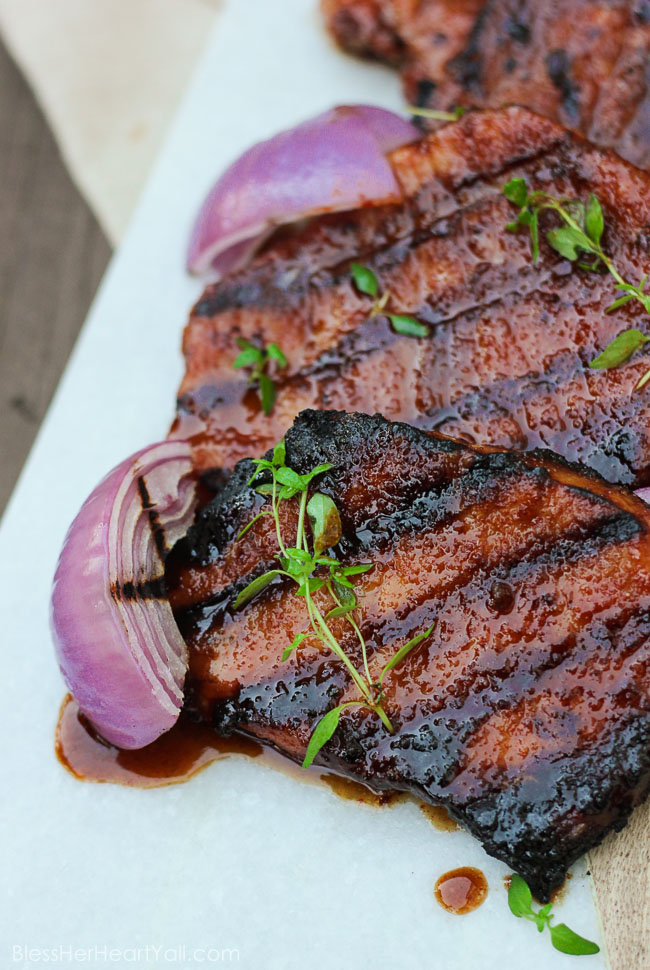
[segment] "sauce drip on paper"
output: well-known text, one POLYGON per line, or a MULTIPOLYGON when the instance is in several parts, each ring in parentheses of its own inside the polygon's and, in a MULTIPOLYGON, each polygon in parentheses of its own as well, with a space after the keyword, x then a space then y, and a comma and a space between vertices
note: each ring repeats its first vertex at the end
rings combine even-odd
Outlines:
POLYGON ((437 880, 434 889, 435 896, 439 904, 448 911, 459 915, 468 913, 479 907, 485 900, 488 888, 485 876, 481 870, 473 867, 461 867, 445 873, 437 880))
MULTIPOLYGON (((62 703, 56 733, 55 751, 59 762, 80 781, 105 782, 140 788, 154 788, 185 782, 212 763, 232 755, 243 755, 254 758, 262 758, 264 762, 303 781, 324 784, 340 798, 378 807, 392 805, 409 798, 408 794, 396 791, 375 792, 362 784, 315 767, 306 772, 273 751, 250 738, 237 734, 225 739, 204 724, 197 723, 183 712, 174 728, 146 747, 138 750, 122 750, 102 739, 79 709, 75 700, 68 694, 62 703)), ((450 831, 459 828, 442 807, 422 804, 421 809, 437 830, 450 831)))

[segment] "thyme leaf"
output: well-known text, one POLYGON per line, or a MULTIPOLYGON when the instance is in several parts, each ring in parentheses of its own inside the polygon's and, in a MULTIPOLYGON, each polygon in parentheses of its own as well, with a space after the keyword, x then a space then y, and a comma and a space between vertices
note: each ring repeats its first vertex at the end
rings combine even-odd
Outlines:
POLYGON ((307 505, 307 513, 311 524, 314 550, 316 555, 337 544, 342 536, 342 527, 340 515, 337 506, 330 497, 317 492, 312 496, 307 505))
POLYGON ((281 656, 282 663, 283 661, 284 663, 303 641, 312 634, 301 632, 296 635, 290 645, 285 648, 281 656))
POLYGON ((248 584, 237 596, 233 605, 233 609, 237 611, 271 583, 277 576, 281 574, 281 570, 274 570, 268 571, 248 584))
POLYGON ((650 340, 650 338, 637 329, 632 328, 618 334, 610 343, 603 352, 590 362, 589 367, 593 369, 606 369, 618 366, 628 360, 641 347, 650 340))
POLYGON ((350 267, 350 271, 356 287, 362 293, 377 299, 379 293, 379 284, 376 275, 367 267, 353 261, 350 267))
POLYGON ((235 339, 240 351, 232 364, 233 369, 251 368, 249 384, 257 386, 263 411, 267 416, 272 413, 277 395, 277 386, 267 372, 269 362, 274 361, 278 369, 283 369, 287 367, 288 363, 286 356, 277 344, 271 342, 265 349, 239 337, 235 339))
POLYGON ((402 646, 384 666, 379 679, 379 684, 382 685, 385 675, 396 666, 416 647, 431 635, 434 628, 434 623, 426 631, 415 636, 402 646))
POLYGON ((412 116, 428 118, 433 120, 450 121, 455 121, 459 119, 465 114, 468 109, 459 106, 450 111, 445 111, 420 107, 408 104, 406 109, 412 116))
POLYGON ((570 929, 566 924, 562 923, 553 926, 547 923, 550 932, 552 945, 559 951, 567 954, 576 955, 590 955, 598 953, 600 949, 597 944, 584 938, 570 929))
MULTIPOLYGON (((586 203, 575 199, 558 198, 542 191, 530 191, 524 178, 514 178, 503 189, 505 197, 519 209, 515 221, 507 224, 506 230, 516 232, 523 228, 529 231, 533 261, 537 263, 539 256, 539 214, 544 211, 552 211, 561 219, 561 225, 547 232, 546 237, 550 246, 563 257, 586 271, 594 272, 607 271, 614 279, 622 295, 607 308, 606 312, 612 312, 634 299, 650 314, 650 293, 645 292, 647 274, 637 286, 624 279, 611 258, 602 247, 601 242, 605 227, 605 220, 602 206, 595 194, 590 193, 586 203), (593 257, 591 262, 582 262, 583 254, 593 257)), ((593 369, 608 369, 622 365, 650 339, 637 329, 632 328, 618 334, 603 351, 588 364, 593 369)), ((638 390, 650 380, 650 368, 636 384, 634 390, 638 390)))
POLYGON ((396 332, 407 336, 418 337, 425 337, 429 335, 430 331, 428 326, 411 316, 389 314, 389 318, 393 327, 396 332))
POLYGON ((303 770, 310 767, 314 759, 321 749, 331 738, 335 732, 339 724, 341 714, 344 709, 353 706, 358 706, 354 701, 339 705, 324 715, 318 723, 311 736, 302 765, 303 770))
POLYGON ((549 931, 552 945, 559 951, 573 955, 589 955, 598 953, 600 949, 597 944, 581 936, 562 923, 553 926, 552 904, 550 902, 536 911, 533 907, 533 899, 531 891, 524 879, 516 874, 512 874, 508 894, 508 904, 511 911, 517 918, 523 918, 535 923, 540 934, 546 927, 549 931))
MULTIPOLYGON (((380 294, 381 288, 377 277, 372 270, 356 262, 351 264, 350 271, 355 285, 359 292, 372 297, 374 301, 370 316, 372 318, 382 314, 392 299, 389 289, 380 294)), ((429 327, 411 315, 387 314, 394 331, 403 335, 419 338, 428 336, 430 332, 429 327)))
MULTIPOLYGON (((392 731, 392 725, 382 705, 382 687, 370 673, 366 642, 355 614, 359 606, 353 579, 373 569, 373 562, 343 565, 332 555, 323 555, 324 551, 337 545, 342 535, 341 516, 332 497, 317 491, 308 497, 313 480, 333 468, 332 463, 321 463, 305 474, 300 474, 286 464, 286 445, 281 441, 273 450, 271 458, 255 459, 255 469, 247 485, 271 500, 240 533, 241 538, 262 515, 272 515, 278 546, 277 558, 279 566, 254 579, 240 591, 233 604, 234 611, 244 607, 279 576, 295 583, 295 594, 305 600, 309 629, 300 631, 281 653, 285 662, 307 637, 313 637, 343 663, 359 693, 359 699, 347 702, 326 713, 316 724, 308 745, 303 766, 307 767, 336 731, 342 711, 347 707, 361 707, 378 716, 388 731, 392 731), (361 649, 363 671, 357 669, 328 624, 332 619, 343 619, 351 629, 361 649), (298 503, 295 542, 289 546, 282 534, 278 509, 281 502, 294 500, 298 503), (325 591, 331 602, 330 608, 322 609, 322 599, 314 600, 314 594, 325 591), (307 518, 311 526, 312 541, 310 550, 306 526, 307 518), (265 480, 257 484, 259 474, 265 475, 265 480)), ((431 627, 427 632, 414 637, 398 649, 382 670, 381 677, 396 666, 432 631, 431 627)))

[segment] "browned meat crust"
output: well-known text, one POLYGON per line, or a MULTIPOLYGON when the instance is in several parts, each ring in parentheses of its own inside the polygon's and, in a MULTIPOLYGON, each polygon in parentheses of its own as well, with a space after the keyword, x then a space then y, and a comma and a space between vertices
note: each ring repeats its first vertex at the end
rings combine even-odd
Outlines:
POLYGON ((400 68, 408 73, 409 80, 408 89, 422 94, 430 88, 433 79, 443 77, 447 63, 462 52, 466 45, 478 14, 484 5, 484 0, 321 0, 327 26, 339 44, 351 53, 380 60, 400 68))
POLYGON ((589 370, 588 363, 622 328, 647 325, 643 310, 635 302, 605 314, 616 293, 610 276, 573 269, 543 242, 539 265, 534 267, 527 238, 504 231, 514 212, 502 193, 504 182, 523 174, 531 186, 585 199, 589 190, 599 195, 606 213, 604 244, 626 277, 636 283, 650 268, 650 177, 553 123, 521 108, 475 112, 391 156, 404 192, 403 204, 323 217, 273 242, 251 267, 207 289, 195 307, 183 339, 187 369, 178 400, 180 433, 193 434, 198 468, 230 467, 247 455, 264 453, 305 406, 374 412, 473 441, 524 449, 547 447, 570 460, 585 462, 610 480, 640 486, 650 483, 650 406, 648 392, 631 393, 649 363, 643 354, 621 368, 606 372, 589 370), (232 369, 237 337, 281 345, 289 360, 288 369, 276 374, 278 397, 272 416, 262 414, 256 390, 248 388, 246 374, 232 369), (349 268, 353 259, 368 265, 392 294, 392 312, 412 314, 431 325, 431 337, 419 340, 395 334, 384 316, 368 319, 373 301, 355 291, 349 268))
POLYGON ((323 7, 328 27, 342 47, 359 54, 375 57, 401 67, 407 101, 421 107, 448 110, 456 106, 497 107, 513 103, 523 105, 573 128, 601 146, 614 148, 621 156, 644 168, 650 165, 650 0, 469 0, 458 3, 439 0, 324 0, 323 7))
MULTIPOLYGON (((495 855, 523 875, 541 900, 561 883, 568 866, 612 828, 620 828, 650 786, 650 509, 634 495, 548 453, 519 454, 469 446, 376 417, 312 411, 303 413, 286 436, 287 464, 303 474, 325 460, 335 467, 319 479, 318 489, 334 498, 342 514, 343 538, 335 552, 344 564, 372 561, 375 568, 358 579, 359 620, 369 647, 371 671, 375 676, 397 647, 435 622, 435 632, 386 677, 385 709, 396 730, 392 735, 368 711, 345 711, 338 731, 318 762, 378 789, 403 789, 445 807, 495 855)), ((246 583, 272 566, 278 543, 265 516, 239 542, 234 537, 266 501, 247 485, 252 465, 245 461, 170 557, 167 577, 176 618, 190 648, 191 694, 193 708, 220 731, 243 730, 300 761, 317 720, 338 703, 357 697, 343 663, 308 640, 284 663, 282 649, 309 626, 304 601, 279 579, 241 611, 232 612, 233 599, 246 583)), ((330 622, 355 664, 361 663, 356 640, 342 619, 330 622)), ((295 508, 282 503, 285 541, 295 527, 295 508)))

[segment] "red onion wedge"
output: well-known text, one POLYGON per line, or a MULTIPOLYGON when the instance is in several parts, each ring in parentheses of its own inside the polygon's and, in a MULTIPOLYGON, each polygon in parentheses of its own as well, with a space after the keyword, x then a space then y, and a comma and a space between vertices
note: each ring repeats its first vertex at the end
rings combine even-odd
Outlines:
POLYGON ((400 201, 401 191, 385 153, 422 136, 412 124, 390 111, 366 105, 338 106, 252 147, 228 168, 211 190, 201 208, 192 232, 187 257, 187 269, 199 275, 211 270, 218 276, 237 270, 247 263, 275 227, 325 212, 343 211, 367 204, 379 204, 400 201))
POLYGON ((645 502, 650 505, 650 487, 646 487, 635 491, 635 494, 645 502))
POLYGON ((174 620, 164 589, 164 559, 167 550, 187 531, 193 517, 196 495, 188 442, 170 439, 145 449, 128 458, 107 475, 86 500, 68 531, 56 570, 51 605, 52 628, 59 665, 67 685, 84 713, 104 739, 126 749, 146 746, 174 725, 182 707, 184 681, 188 663, 187 649, 174 620))

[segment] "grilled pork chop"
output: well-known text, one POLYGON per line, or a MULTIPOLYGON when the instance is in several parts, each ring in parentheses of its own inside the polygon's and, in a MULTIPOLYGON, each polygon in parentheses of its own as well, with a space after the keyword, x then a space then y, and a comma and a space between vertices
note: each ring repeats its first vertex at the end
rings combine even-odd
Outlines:
MULTIPOLYGON (((613 829, 619 829, 650 787, 650 509, 629 491, 546 452, 516 453, 469 445, 374 416, 306 410, 286 435, 287 465, 303 475, 324 461, 334 465, 314 486, 335 500, 341 515, 343 537, 333 552, 344 565, 373 562, 372 570, 357 577, 358 619, 366 639, 374 678, 399 645, 435 623, 434 631, 385 678, 384 708, 394 727, 393 735, 368 710, 346 709, 333 739, 322 749, 317 762, 377 789, 402 789, 446 808, 483 843, 485 849, 524 876, 539 899, 546 901, 573 861, 613 829)), ((300 762, 317 721, 336 704, 359 697, 341 660, 308 639, 283 663, 280 655, 296 634, 309 629, 305 600, 295 595, 296 586, 280 577, 241 610, 233 611, 235 595, 250 581, 276 564, 277 542, 271 518, 263 517, 238 541, 237 534, 268 501, 249 486, 252 464, 244 461, 168 559, 167 581, 174 613, 190 649, 190 705, 220 732, 245 731, 300 762)), ((359 670, 361 661, 357 639, 343 617, 330 626, 359 670)), ((296 499, 281 504, 284 541, 295 533, 296 499)), ((327 594, 322 590, 313 596, 324 611, 327 594)))
POLYGON ((578 270, 543 243, 538 266, 533 265, 528 236, 505 231, 515 212, 501 190, 510 178, 524 175, 531 187, 586 200, 590 190, 601 199, 607 220, 603 244, 626 278, 636 283, 650 268, 650 176, 524 108, 472 113, 390 156, 405 198, 401 204, 324 216, 273 241, 250 267, 208 288, 194 308, 184 339, 187 369, 178 400, 178 434, 193 435, 195 461, 198 469, 231 468, 240 458, 265 452, 304 407, 378 412, 429 430, 517 449, 549 448, 571 461, 579 459, 612 481, 640 486, 650 484, 650 399, 647 392, 631 393, 649 363, 643 354, 617 370, 591 371, 587 364, 624 328, 647 325, 642 307, 632 302, 612 313, 604 312, 618 294, 610 275, 578 270), (288 356, 288 368, 272 371, 279 393, 270 418, 260 410, 258 390, 248 385, 246 371, 232 369, 239 337, 265 345, 276 341, 288 356), (350 272, 353 260, 368 266, 391 295, 391 312, 412 315, 431 326, 430 336, 421 340, 395 333, 385 315, 370 318, 373 300, 357 291, 350 272))
POLYGON ((406 97, 412 105, 446 111, 458 106, 495 107, 516 102, 579 131, 597 144, 613 148, 623 157, 642 167, 650 167, 650 1, 644 0, 434 0, 322 0, 328 28, 343 47, 354 53, 377 58, 402 68, 406 97))

